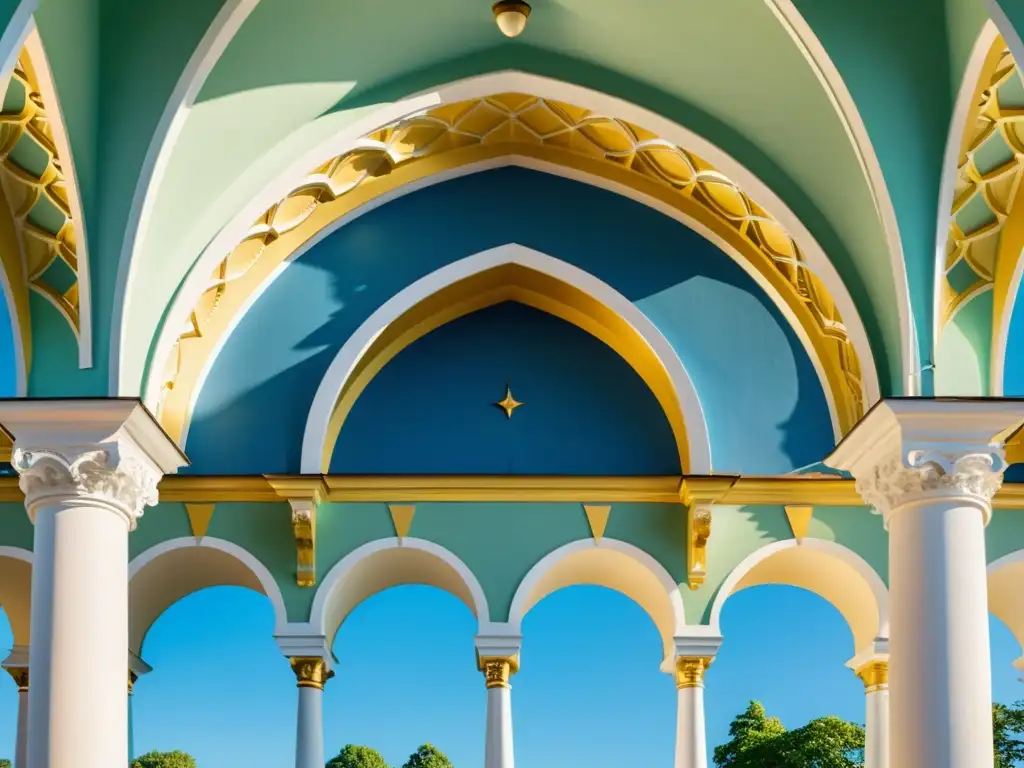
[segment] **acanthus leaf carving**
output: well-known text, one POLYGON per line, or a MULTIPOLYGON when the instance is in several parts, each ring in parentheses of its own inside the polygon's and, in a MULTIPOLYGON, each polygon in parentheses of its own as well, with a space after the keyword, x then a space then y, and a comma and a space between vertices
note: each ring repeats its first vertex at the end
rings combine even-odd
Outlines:
POLYGON ((30 515, 34 519, 36 506, 47 501, 81 498, 112 507, 123 514, 133 529, 145 506, 154 506, 158 500, 157 486, 161 474, 148 463, 116 447, 89 446, 59 450, 15 448, 12 457, 12 465, 19 474, 19 485, 25 496, 25 503, 30 515))
POLYGON ((1006 464, 1000 450, 951 451, 931 448, 919 448, 905 451, 893 450, 868 471, 857 476, 856 487, 862 498, 878 512, 886 516, 893 510, 906 503, 929 498, 962 498, 978 502, 989 515, 991 500, 1002 484, 1002 472, 1006 464))

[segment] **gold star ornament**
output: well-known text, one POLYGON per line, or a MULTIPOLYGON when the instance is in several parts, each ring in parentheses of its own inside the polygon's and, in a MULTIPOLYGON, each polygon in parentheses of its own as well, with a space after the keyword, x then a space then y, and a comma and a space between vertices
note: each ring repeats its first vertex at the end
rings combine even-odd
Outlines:
POLYGON ((494 404, 505 411, 507 418, 511 418, 513 412, 524 404, 514 399, 509 386, 507 385, 506 390, 506 394, 503 400, 494 404))

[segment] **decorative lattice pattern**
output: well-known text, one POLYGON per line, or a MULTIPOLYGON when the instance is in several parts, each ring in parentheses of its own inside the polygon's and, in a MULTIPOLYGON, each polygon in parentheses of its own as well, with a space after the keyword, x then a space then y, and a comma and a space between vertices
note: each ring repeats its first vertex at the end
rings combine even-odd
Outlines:
POLYGON ((732 181, 700 157, 632 123, 562 103, 522 94, 503 94, 445 105, 394 123, 364 138, 355 149, 333 158, 314 170, 299 186, 268 209, 252 226, 243 240, 212 272, 207 289, 192 312, 163 371, 163 402, 174 389, 191 343, 201 340, 211 327, 222 328, 226 321, 215 319, 223 300, 237 281, 262 259, 268 247, 285 234, 302 226, 320 205, 337 200, 407 164, 472 146, 506 148, 509 154, 523 147, 544 147, 614 165, 669 188, 710 212, 770 263, 775 283, 791 294, 786 299, 810 312, 819 339, 828 349, 829 362, 841 372, 840 423, 848 430, 863 413, 860 363, 832 297, 818 277, 807 267, 803 253, 785 228, 732 181))
POLYGON ((952 212, 948 231, 940 323, 943 328, 963 305, 993 285, 1001 234, 1017 194, 1024 166, 1024 92, 1015 61, 1002 38, 997 38, 982 71, 974 107, 968 118, 959 159, 952 212))
POLYGON ((0 182, 13 214, 21 245, 28 287, 44 297, 62 313, 77 336, 80 330, 79 267, 75 231, 64 174, 53 137, 50 120, 29 57, 23 52, 16 65, 0 113, 0 182))

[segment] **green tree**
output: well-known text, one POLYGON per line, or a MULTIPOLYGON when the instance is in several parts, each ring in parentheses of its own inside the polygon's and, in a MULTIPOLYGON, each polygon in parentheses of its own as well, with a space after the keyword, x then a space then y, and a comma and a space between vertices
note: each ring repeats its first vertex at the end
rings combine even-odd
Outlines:
POLYGON ((751 702, 746 711, 735 718, 730 726, 730 741, 714 750, 714 763, 719 768, 855 768, 863 766, 864 728, 835 717, 818 718, 799 729, 787 732, 778 719, 769 717, 760 702, 751 702))
POLYGON ((993 719, 995 758, 995 768, 1012 768, 1024 763, 1024 742, 1013 735, 1024 735, 1024 702, 1018 702, 1011 706, 1000 704, 993 704, 993 719))
POLYGON ((12 768, 12 762, 8 759, 0 759, 0 768, 12 768))
POLYGON ((195 759, 186 753, 176 750, 171 752, 161 752, 153 751, 136 758, 131 764, 131 768, 197 768, 195 759))
POLYGON ((431 744, 427 743, 419 747, 409 758, 405 763, 403 768, 454 768, 450 760, 441 752, 431 744))
POLYGON ((729 729, 730 741, 714 749, 714 763, 720 768, 774 768, 775 762, 763 763, 768 751, 763 748, 785 733, 785 729, 777 718, 769 718, 763 705, 757 701, 751 701, 747 709, 731 721, 729 729))
POLYGON ((326 768, 390 768, 379 752, 369 747, 349 744, 342 749, 339 754, 327 763, 326 768))

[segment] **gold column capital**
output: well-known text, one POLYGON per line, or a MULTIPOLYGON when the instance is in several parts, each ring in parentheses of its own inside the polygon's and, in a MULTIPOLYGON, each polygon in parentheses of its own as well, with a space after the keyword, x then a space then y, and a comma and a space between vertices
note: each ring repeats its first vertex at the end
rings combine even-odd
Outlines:
POLYGON ((693 657, 680 657, 676 658, 675 674, 676 686, 678 690, 689 688, 704 687, 704 676, 707 669, 711 664, 713 657, 693 657))
POLYGON ((510 683, 511 676, 519 671, 519 665, 518 654, 509 656, 483 656, 478 658, 478 668, 483 672, 487 689, 502 687, 511 688, 510 683))
POLYGON ((882 660, 874 660, 866 663, 855 670, 855 674, 862 680, 865 686, 865 693, 868 694, 888 689, 888 661, 882 660))
POLYGON ((19 693, 28 691, 29 687, 29 667, 18 667, 12 666, 3 668, 11 675, 15 682, 19 693))
POLYGON ((296 676, 298 688, 307 687, 323 690, 325 683, 335 674, 328 670, 324 659, 320 657, 301 657, 290 657, 289 661, 292 669, 296 676))
POLYGON ((139 675, 133 671, 129 670, 128 677, 128 694, 129 696, 133 695, 133 691, 134 685, 137 682, 139 675))

